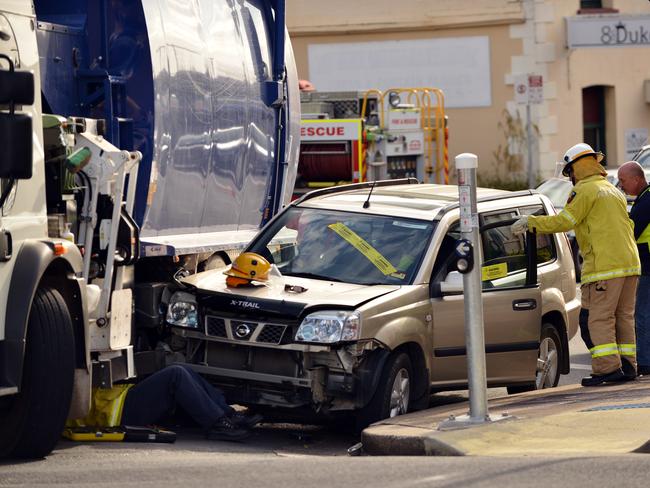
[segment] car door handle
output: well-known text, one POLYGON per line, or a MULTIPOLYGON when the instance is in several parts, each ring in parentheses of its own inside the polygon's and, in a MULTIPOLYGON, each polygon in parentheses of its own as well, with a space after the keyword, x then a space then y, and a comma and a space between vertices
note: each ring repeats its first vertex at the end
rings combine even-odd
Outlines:
POLYGON ((537 305, 537 299, 521 299, 519 300, 514 300, 512 303, 512 307, 514 311, 531 310, 536 309, 537 305))

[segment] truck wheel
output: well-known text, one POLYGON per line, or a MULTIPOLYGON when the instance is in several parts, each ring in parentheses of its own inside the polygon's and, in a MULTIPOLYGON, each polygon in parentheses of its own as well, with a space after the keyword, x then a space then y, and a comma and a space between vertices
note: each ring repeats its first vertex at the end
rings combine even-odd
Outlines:
POLYGON ((57 290, 47 287, 37 289, 29 316, 24 365, 21 390, 19 394, 5 399, 5 403, 0 404, 0 455, 27 458, 42 458, 51 452, 60 437, 63 430, 69 409, 73 385, 75 360, 73 328, 70 314, 64 299, 57 290))
POLYGON ((410 358, 406 353, 400 353, 391 357, 386 364, 382 373, 376 390, 368 405, 357 414, 357 428, 360 430, 373 423, 386 418, 390 418, 407 413, 409 409, 411 398, 411 384, 413 376, 410 358))
POLYGON ((508 393, 512 394, 539 389, 552 388, 558 385, 560 377, 560 362, 562 351, 562 346, 560 338, 556 328, 552 325, 545 322, 542 326, 536 371, 536 379, 534 384, 515 386, 511 386, 507 388, 508 393))

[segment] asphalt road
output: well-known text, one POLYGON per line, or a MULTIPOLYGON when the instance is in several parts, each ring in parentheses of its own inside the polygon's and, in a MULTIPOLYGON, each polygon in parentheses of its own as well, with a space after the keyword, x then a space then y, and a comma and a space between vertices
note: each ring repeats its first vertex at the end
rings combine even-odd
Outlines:
POLYGON ((284 452, 256 452, 252 447, 203 442, 185 439, 172 446, 143 447, 131 445, 63 446, 45 461, 24 464, 0 465, 0 486, 45 486, 142 487, 192 487, 196 486, 301 488, 317 486, 434 487, 530 487, 568 486, 572 488, 601 486, 634 487, 646 486, 650 468, 650 459, 647 455, 633 454, 616 457, 566 458, 415 457, 344 457, 292 454, 284 452))

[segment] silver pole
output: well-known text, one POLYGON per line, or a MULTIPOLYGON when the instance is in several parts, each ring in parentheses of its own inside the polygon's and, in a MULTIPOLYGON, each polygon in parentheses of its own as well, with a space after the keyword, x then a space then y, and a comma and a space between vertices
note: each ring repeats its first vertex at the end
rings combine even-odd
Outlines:
POLYGON ((533 172, 533 165, 532 142, 532 134, 531 111, 531 105, 529 100, 526 106, 526 110, 527 126, 526 124, 527 135, 526 140, 527 138, 528 176, 528 184, 529 188, 534 188, 536 181, 536 176, 533 172))
POLYGON ((460 210, 461 238, 469 240, 472 244, 474 265, 471 271, 463 275, 465 327, 470 409, 469 415, 471 423, 485 422, 490 420, 488 412, 484 329, 480 256, 479 247, 479 226, 477 208, 476 185, 476 175, 478 160, 476 155, 469 153, 464 153, 457 156, 455 160, 458 176, 460 210))

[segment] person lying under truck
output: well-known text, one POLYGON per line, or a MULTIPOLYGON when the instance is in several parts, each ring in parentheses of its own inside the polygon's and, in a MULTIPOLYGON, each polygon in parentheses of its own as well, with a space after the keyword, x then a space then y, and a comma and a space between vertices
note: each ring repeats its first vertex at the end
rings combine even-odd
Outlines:
POLYGON ((252 427, 263 419, 260 415, 248 416, 234 410, 227 402, 222 392, 190 368, 183 365, 173 364, 160 370, 136 384, 120 384, 108 389, 94 388, 91 409, 86 418, 68 421, 68 427, 87 426, 97 427, 142 426, 157 425, 180 407, 204 430, 208 439, 223 440, 242 440, 250 435, 252 427))

